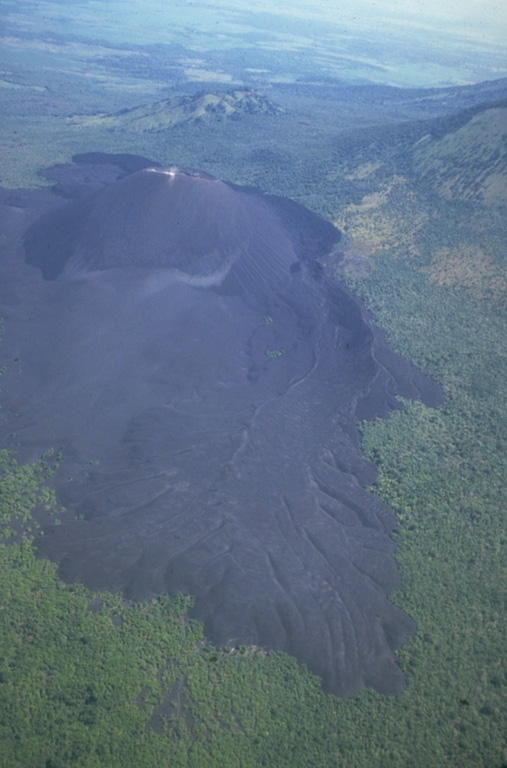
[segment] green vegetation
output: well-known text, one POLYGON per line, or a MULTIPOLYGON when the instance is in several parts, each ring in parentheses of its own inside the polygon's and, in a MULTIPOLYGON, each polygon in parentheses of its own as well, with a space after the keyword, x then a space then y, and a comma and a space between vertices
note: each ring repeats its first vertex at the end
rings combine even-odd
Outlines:
POLYGON ((57 461, 52 466, 49 462, 52 457, 52 451, 48 452, 37 462, 31 466, 19 466, 6 450, 0 450, 0 472, 1 476, 0 493, 0 533, 3 540, 14 533, 11 523, 19 529, 28 523, 33 522, 32 515, 33 510, 37 504, 44 509, 53 513, 56 509, 56 505, 53 492, 44 485, 44 481, 53 473, 57 466, 57 461))
POLYGON ((443 383, 447 403, 436 411, 416 402, 405 402, 404 409, 387 420, 363 425, 363 449, 380 466, 376 490, 396 511, 401 522, 395 536, 402 584, 394 599, 417 621, 418 633, 398 653, 409 687, 403 697, 421 717, 413 752, 417 765, 502 765, 506 721, 503 703, 507 684, 501 660, 507 639, 502 615, 506 581, 502 552, 507 541, 503 512, 505 505, 505 359, 504 355, 505 321, 488 305, 480 306, 427 283, 416 270, 385 257, 376 262, 375 283, 357 284, 396 346, 443 383), (429 727, 428 714, 432 709, 433 728, 429 727))

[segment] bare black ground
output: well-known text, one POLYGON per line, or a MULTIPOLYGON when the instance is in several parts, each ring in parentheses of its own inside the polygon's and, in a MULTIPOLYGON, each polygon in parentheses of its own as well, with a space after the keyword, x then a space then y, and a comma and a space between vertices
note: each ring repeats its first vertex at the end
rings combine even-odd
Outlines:
POLYGON ((160 167, 140 157, 87 155, 47 173, 56 183, 55 191, 3 192, 0 314, 4 319, 2 406, 0 429, 1 443, 17 449, 22 459, 34 458, 47 448, 63 446, 65 460, 55 482, 59 499, 70 512, 59 527, 47 524, 39 553, 58 561, 63 578, 124 592, 135 599, 178 590, 196 596, 194 616, 204 621, 207 635, 218 644, 254 644, 288 651, 322 677, 325 689, 347 697, 367 685, 387 694, 399 691, 404 683, 393 653, 415 626, 387 597, 399 582, 390 534, 396 522, 393 513, 365 488, 375 477, 374 467, 361 457, 356 420, 389 414, 398 393, 434 404, 441 398, 437 387, 389 349, 355 297, 323 273, 317 260, 338 241, 339 233, 328 223, 295 203, 230 185, 196 171, 160 167))

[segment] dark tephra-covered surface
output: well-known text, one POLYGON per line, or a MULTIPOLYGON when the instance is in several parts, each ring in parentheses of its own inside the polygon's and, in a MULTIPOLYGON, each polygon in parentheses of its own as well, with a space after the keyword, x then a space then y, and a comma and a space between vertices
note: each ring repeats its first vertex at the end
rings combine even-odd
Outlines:
POLYGON ((330 250, 340 235, 330 224, 293 202, 229 185, 200 172, 160 168, 148 160, 126 156, 84 155, 47 173, 56 183, 55 191, 2 192, 1 211, 4 246, 1 264, 0 314, 4 319, 0 438, 24 460, 38 457, 43 450, 62 447, 65 459, 54 481, 58 497, 68 511, 59 527, 46 520, 46 535, 40 539, 39 552, 59 562, 62 577, 95 587, 122 590, 132 599, 181 591, 195 596, 194 616, 204 621, 207 635, 218 644, 252 644, 288 651, 322 677, 325 689, 347 697, 367 685, 387 694, 399 691, 404 683, 393 652, 414 629, 413 622, 387 598, 399 582, 390 534, 396 522, 393 513, 365 488, 375 479, 374 467, 361 457, 356 420, 386 415, 396 404, 396 393, 438 403, 439 389, 386 347, 381 333, 371 326, 358 300, 319 269, 318 258, 330 250))

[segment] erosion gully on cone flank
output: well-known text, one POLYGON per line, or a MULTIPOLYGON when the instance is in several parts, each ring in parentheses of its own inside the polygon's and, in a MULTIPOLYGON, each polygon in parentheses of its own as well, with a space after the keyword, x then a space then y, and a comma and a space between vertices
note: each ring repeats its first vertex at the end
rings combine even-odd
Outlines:
POLYGON ((133 600, 180 591, 196 597, 192 615, 204 622, 206 634, 219 645, 251 644, 288 651, 322 678, 325 689, 346 697, 369 685, 387 694, 401 690, 404 681, 393 652, 415 625, 387 596, 399 583, 390 534, 396 522, 392 511, 365 488, 375 480, 375 468, 361 456, 357 420, 387 415, 397 405, 396 394, 438 404, 440 388, 389 349, 380 331, 371 326, 359 301, 320 267, 319 260, 340 239, 337 229, 295 202, 226 183, 200 172, 162 167, 140 157, 87 154, 45 172, 56 184, 52 190, 2 191, 3 252, 0 309, 4 321, 1 443, 17 450, 20 460, 31 460, 49 448, 62 449, 65 458, 54 481, 58 499, 68 511, 59 527, 44 519, 46 536, 37 539, 39 553, 58 562, 62 577, 94 588, 120 590, 133 600))

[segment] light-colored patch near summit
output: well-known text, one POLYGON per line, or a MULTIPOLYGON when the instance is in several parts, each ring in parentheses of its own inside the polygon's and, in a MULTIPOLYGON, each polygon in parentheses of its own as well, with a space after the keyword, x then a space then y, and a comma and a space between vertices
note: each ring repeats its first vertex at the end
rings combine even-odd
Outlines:
POLYGON ((234 262, 232 261, 224 267, 210 274, 204 275, 195 275, 186 273, 177 269, 158 269, 154 271, 143 281, 143 291, 146 296, 153 295, 163 290, 168 286, 175 283, 185 283, 190 286, 200 288, 204 288, 221 285, 234 262))

